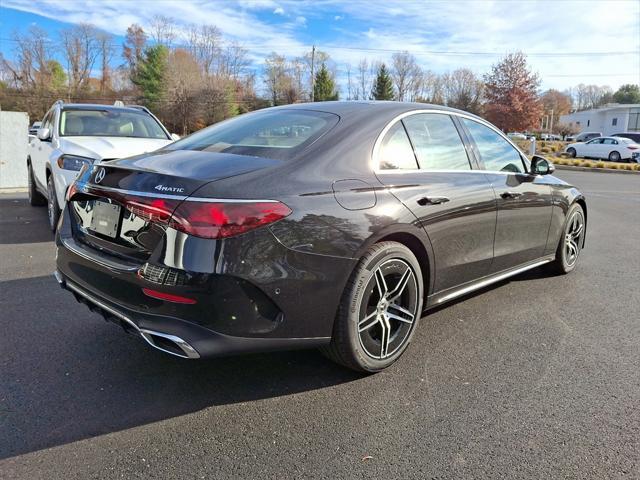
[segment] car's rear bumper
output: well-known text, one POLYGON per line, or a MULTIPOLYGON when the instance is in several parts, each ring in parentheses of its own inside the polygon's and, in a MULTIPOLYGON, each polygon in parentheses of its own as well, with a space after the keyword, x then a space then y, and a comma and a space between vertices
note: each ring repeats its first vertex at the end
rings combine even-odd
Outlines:
POLYGON ((138 335, 154 348, 182 358, 194 359, 244 353, 319 347, 330 342, 330 337, 294 338, 265 338, 237 337, 222 334, 184 320, 167 316, 152 315, 139 311, 134 311, 115 304, 80 286, 56 270, 54 274, 61 287, 71 292, 78 302, 85 304, 91 311, 99 314, 106 320, 121 326, 128 333, 138 335))
MULTIPOLYGON (((249 352, 313 347, 329 343, 340 294, 354 264, 354 260, 295 252, 282 245, 267 228, 247 233, 245 238, 227 239, 216 244, 189 250, 189 242, 184 242, 179 261, 169 267, 164 259, 167 255, 151 256, 148 260, 129 261, 101 252, 73 237, 67 207, 57 233, 57 278, 62 287, 72 292, 76 299, 132 333, 138 334, 154 347, 185 358, 207 357, 249 352), (143 290, 148 289, 195 300, 194 304, 180 304, 149 297, 143 290), (175 264, 190 265, 192 269, 178 269, 175 264)), ((164 252, 178 250, 162 244, 158 250, 164 252)))

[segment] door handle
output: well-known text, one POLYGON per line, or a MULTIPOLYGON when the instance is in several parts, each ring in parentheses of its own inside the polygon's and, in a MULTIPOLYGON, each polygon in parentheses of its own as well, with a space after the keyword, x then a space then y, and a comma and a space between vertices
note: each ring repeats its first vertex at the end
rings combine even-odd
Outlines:
POLYGON ((519 197, 523 194, 522 193, 509 191, 507 191, 500 194, 500 196, 504 199, 514 199, 519 197))
POLYGON ((439 197, 436 196, 432 197, 423 197, 417 200, 417 203, 422 206, 431 205, 435 205, 445 203, 449 201, 450 199, 446 197, 439 197))

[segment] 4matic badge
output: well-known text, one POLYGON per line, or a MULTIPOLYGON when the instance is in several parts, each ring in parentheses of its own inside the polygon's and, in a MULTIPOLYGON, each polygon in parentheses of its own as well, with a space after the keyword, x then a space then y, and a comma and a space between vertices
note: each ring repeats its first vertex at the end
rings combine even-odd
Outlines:
POLYGON ((185 189, 182 187, 171 187, 165 186, 160 184, 154 187, 157 190, 163 192, 180 193, 184 193, 185 189))

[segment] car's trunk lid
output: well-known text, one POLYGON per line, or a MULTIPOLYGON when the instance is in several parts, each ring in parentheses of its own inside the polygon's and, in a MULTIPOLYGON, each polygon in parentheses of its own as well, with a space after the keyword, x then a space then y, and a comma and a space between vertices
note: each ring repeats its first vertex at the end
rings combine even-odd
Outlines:
POLYGON ((76 240, 107 254, 112 254, 138 261, 147 260, 165 237, 166 221, 178 205, 204 185, 226 178, 278 165, 278 160, 223 153, 178 150, 174 151, 162 151, 130 158, 99 163, 81 175, 76 186, 79 193, 70 201, 69 210, 72 220, 74 236, 76 240))

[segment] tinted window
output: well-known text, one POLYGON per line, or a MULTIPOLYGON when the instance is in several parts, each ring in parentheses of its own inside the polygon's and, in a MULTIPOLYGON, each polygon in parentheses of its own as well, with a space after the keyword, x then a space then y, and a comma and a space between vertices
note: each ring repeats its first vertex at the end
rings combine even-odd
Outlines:
POLYGON ((601 144, 603 141, 603 139, 601 138, 597 138, 587 142, 587 144, 593 145, 597 144, 601 144))
POLYGON ((68 109, 61 112, 59 130, 61 136, 92 136, 125 137, 167 139, 167 135, 154 118, 143 111, 127 111, 113 109, 93 110, 77 109, 79 110, 68 109))
POLYGON ((306 146, 316 140, 340 121, 336 114, 306 110, 283 109, 258 112, 242 115, 206 128, 170 145, 169 150, 196 150, 212 152, 221 152, 278 159, 289 159, 306 146))
POLYGON ((380 169, 386 170, 403 169, 416 169, 417 165, 412 146, 401 122, 397 122, 387 132, 381 143, 379 153, 379 161, 380 169))
POLYGON ((607 145, 613 144, 617 144, 617 140, 616 142, 614 139, 608 138, 604 138, 602 142, 604 144, 609 144, 607 145))
POLYGON ((524 168, 521 156, 517 150, 498 133, 486 126, 474 121, 462 117, 462 121, 470 132, 477 146, 486 170, 495 171, 518 172, 524 172, 524 168))
POLYGON ((467 154, 458 132, 450 116, 441 114, 418 114, 407 117, 403 120, 412 143, 421 169, 430 170, 471 170, 467 154))

